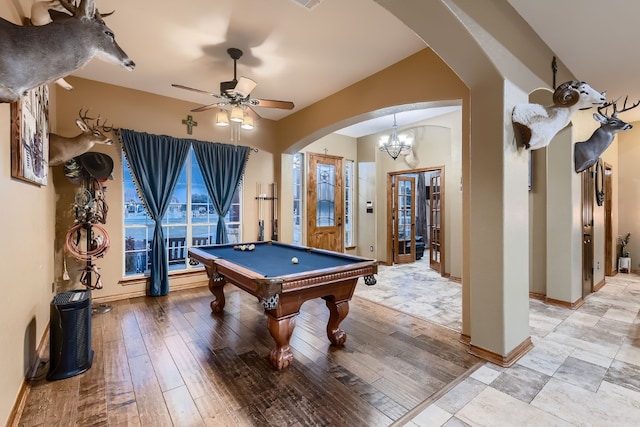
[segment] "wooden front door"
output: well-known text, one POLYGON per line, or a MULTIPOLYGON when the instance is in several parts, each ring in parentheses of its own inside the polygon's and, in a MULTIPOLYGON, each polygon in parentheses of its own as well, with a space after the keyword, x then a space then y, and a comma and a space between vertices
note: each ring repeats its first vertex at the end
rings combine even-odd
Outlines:
POLYGON ((585 297, 593 291, 593 218, 594 188, 593 173, 591 168, 582 173, 582 215, 583 233, 582 256, 582 296, 585 297))
POLYGON ((430 179, 429 198, 430 215, 429 228, 430 232, 429 237, 430 267, 438 272, 442 272, 442 218, 441 175, 440 170, 431 175, 430 179))
POLYGON ((343 228, 343 191, 342 158, 334 156, 310 153, 309 158, 308 186, 307 191, 307 246, 340 252, 344 250, 343 228))
POLYGON ((395 176, 396 181, 394 187, 394 203, 393 210, 394 224, 393 233, 395 245, 394 246, 394 263, 406 263, 415 262, 415 177, 395 176))

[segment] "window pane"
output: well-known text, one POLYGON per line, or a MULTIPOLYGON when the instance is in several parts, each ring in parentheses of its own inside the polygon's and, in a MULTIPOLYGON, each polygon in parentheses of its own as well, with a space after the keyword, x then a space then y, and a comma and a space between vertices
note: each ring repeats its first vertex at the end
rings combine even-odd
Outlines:
POLYGON ((303 176, 304 171, 303 162, 304 158, 302 153, 296 153, 293 157, 293 226, 293 243, 300 245, 302 244, 302 229, 303 225, 301 220, 303 205, 303 176))
POLYGON ((317 226, 335 226, 335 166, 331 165, 317 163, 316 169, 317 167, 317 191, 316 222, 317 226))
POLYGON ((354 199, 354 190, 353 186, 354 178, 354 161, 350 160, 346 160, 345 167, 345 245, 348 247, 355 245, 353 229, 354 225, 353 223, 354 213, 353 205, 355 204, 354 199))
MULTIPOLYGON (((218 216, 209 197, 192 148, 181 172, 169 206, 162 220, 165 243, 170 270, 182 270, 192 268, 187 261, 187 248, 192 245, 202 246, 214 243, 218 216)), ((125 235, 125 276, 132 275, 148 274, 149 270, 151 242, 153 237, 154 223, 147 215, 132 179, 125 156, 123 156, 124 221, 125 235)), ((236 194, 229 212, 225 219, 230 242, 240 242, 241 204, 241 193, 240 188, 236 194)))

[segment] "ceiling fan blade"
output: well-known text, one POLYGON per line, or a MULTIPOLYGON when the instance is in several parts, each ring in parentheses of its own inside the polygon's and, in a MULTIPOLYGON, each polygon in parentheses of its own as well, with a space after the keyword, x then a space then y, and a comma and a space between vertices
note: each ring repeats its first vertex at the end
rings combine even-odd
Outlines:
POLYGON ((270 108, 277 108, 290 110, 294 108, 294 103, 289 101, 268 100, 262 99, 251 99, 251 105, 256 106, 270 108))
POLYGON ((219 103, 215 103, 203 106, 190 110, 192 112, 201 112, 216 108, 224 108, 224 107, 229 104, 225 102, 217 102, 219 103))
POLYGON ((189 87, 177 84, 173 84, 170 86, 174 87, 191 91, 208 95, 220 98, 220 96, 216 94, 206 91, 189 87))
POLYGON ((241 77, 238 81, 234 89, 235 94, 242 98, 246 98, 253 90, 257 86, 257 82, 251 79, 245 77, 241 77))

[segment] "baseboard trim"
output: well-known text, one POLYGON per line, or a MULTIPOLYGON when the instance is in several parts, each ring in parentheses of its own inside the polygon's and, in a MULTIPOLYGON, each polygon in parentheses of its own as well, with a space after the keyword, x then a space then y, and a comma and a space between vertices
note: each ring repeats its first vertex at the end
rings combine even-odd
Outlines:
POLYGON ((469 349, 469 353, 502 367, 510 367, 521 357, 529 351, 533 346, 530 336, 506 355, 502 355, 486 349, 470 344, 469 349))
POLYGON ((546 295, 544 294, 533 292, 529 292, 529 296, 531 299, 542 300, 540 301, 545 301, 546 297, 546 295))
MULTIPOLYGON (((584 304, 585 300, 581 297, 573 303, 549 298, 544 294, 532 292, 529 292, 529 298, 539 300, 547 304, 575 310, 584 304)), ((594 292, 601 288, 605 283, 604 279, 594 287, 594 292)))
MULTIPOLYGON (((104 303, 116 301, 145 296, 147 296, 146 290, 140 290, 121 294, 106 296, 100 296, 92 298, 92 302, 99 303, 104 303)), ((208 285, 208 279, 200 281, 182 284, 172 284, 170 288, 170 292, 183 290, 201 287, 208 285)))
POLYGON ((593 292, 597 292, 598 291, 606 284, 606 280, 603 278, 600 282, 593 286, 593 292))
POLYGON ((6 426, 17 427, 25 406, 27 398, 31 389, 31 385, 28 379, 34 376, 38 369, 40 361, 43 360, 43 352, 48 345, 49 333, 49 322, 46 327, 36 350, 38 356, 31 367, 26 373, 23 379, 17 396, 12 409, 9 414, 6 426))
POLYGON ((545 298, 545 302, 551 305, 557 306, 574 310, 577 309, 584 304, 585 300, 581 297, 574 302, 573 303, 554 299, 550 298, 545 298))

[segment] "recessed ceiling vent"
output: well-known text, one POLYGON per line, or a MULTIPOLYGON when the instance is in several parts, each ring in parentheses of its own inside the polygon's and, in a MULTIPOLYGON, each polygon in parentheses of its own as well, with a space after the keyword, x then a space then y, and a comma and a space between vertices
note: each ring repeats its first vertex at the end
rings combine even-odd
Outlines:
POLYGON ((311 10, 321 3, 324 0, 292 0, 293 2, 306 8, 310 10, 311 10))

